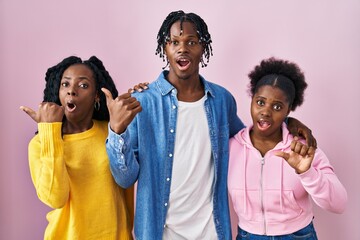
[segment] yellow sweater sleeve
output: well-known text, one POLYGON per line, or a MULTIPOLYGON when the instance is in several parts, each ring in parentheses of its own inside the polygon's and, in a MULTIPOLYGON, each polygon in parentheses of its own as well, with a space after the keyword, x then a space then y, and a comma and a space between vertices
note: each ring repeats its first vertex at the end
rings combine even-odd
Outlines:
POLYGON ((38 134, 30 141, 28 150, 29 156, 29 164, 31 176, 39 199, 47 205, 53 208, 60 208, 64 206, 68 200, 69 196, 69 179, 64 159, 64 155, 63 142, 61 132, 62 123, 38 123, 38 134))

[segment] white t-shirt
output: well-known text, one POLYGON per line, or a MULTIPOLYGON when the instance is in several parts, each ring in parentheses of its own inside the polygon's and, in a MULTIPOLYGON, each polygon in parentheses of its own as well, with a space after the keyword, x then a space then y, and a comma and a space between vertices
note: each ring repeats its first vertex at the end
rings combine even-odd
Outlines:
POLYGON ((205 100, 205 96, 197 102, 179 102, 177 121, 175 145, 172 174, 169 205, 166 220, 166 224, 164 230, 163 239, 206 239, 208 240, 217 239, 213 215, 213 198, 214 166, 211 154, 211 147, 209 131, 204 105, 205 100))

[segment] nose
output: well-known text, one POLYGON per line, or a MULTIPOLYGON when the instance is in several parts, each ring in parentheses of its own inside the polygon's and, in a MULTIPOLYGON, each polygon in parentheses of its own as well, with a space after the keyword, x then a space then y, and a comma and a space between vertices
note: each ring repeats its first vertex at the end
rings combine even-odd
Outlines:
POLYGON ((185 42, 179 42, 178 49, 177 53, 178 52, 179 53, 188 52, 187 43, 185 42))
POLYGON ((260 111, 261 116, 270 116, 270 111, 268 107, 264 107, 263 109, 262 107, 261 113, 260 111))
POLYGON ((76 92, 73 88, 69 88, 67 94, 68 95, 73 96, 77 96, 76 92))

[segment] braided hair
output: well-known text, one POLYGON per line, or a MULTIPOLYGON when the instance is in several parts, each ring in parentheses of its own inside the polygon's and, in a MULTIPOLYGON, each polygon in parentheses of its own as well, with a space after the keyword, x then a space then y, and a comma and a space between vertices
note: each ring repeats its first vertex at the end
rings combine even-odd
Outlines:
POLYGON ((304 92, 307 87, 305 80, 304 74, 296 63, 290 62, 285 60, 277 59, 272 57, 268 59, 262 60, 260 64, 255 67, 248 75, 250 79, 249 90, 252 96, 256 93, 261 86, 268 85, 276 87, 280 89, 285 93, 290 104, 290 109, 293 111, 304 102, 304 92))
POLYGON ((109 114, 106 103, 106 98, 104 94, 101 90, 103 87, 108 89, 112 94, 113 98, 118 97, 118 92, 116 88, 115 84, 113 80, 104 66, 101 60, 94 56, 90 57, 88 60, 82 61, 81 58, 75 56, 71 56, 62 60, 61 62, 47 70, 45 78, 46 84, 44 92, 43 102, 53 102, 61 106, 59 95, 59 90, 62 77, 65 70, 72 65, 77 64, 81 64, 85 65, 91 69, 94 75, 96 86, 96 90, 99 96, 100 100, 100 109, 93 111, 93 119, 100 120, 104 120, 109 121, 109 114))
MULTIPOLYGON (((159 54, 160 58, 162 58, 165 62, 165 47, 166 43, 170 41, 170 28, 175 22, 180 21, 180 26, 182 30, 182 22, 190 22, 194 24, 196 28, 198 35, 200 43, 202 43, 204 50, 203 54, 206 59, 208 64, 209 58, 213 55, 211 43, 212 43, 211 36, 208 31, 208 27, 204 21, 201 17, 194 13, 186 13, 181 10, 175 11, 170 13, 163 22, 157 35, 157 41, 158 45, 157 46, 155 55, 159 54)), ((201 57, 201 63, 202 67, 206 67, 207 65, 201 57)), ((164 68, 169 64, 167 61, 167 65, 164 68)))

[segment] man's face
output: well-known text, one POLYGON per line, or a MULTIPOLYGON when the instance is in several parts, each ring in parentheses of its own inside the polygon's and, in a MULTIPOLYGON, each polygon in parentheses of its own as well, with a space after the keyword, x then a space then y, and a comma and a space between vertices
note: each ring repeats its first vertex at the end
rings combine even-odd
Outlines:
POLYGON ((180 25, 180 21, 177 21, 171 26, 170 31, 170 40, 166 43, 165 48, 165 52, 170 65, 170 75, 175 75, 179 79, 187 79, 194 76, 199 74, 199 65, 204 49, 202 45, 199 41, 198 33, 194 24, 186 21, 182 23, 182 30, 180 25))

